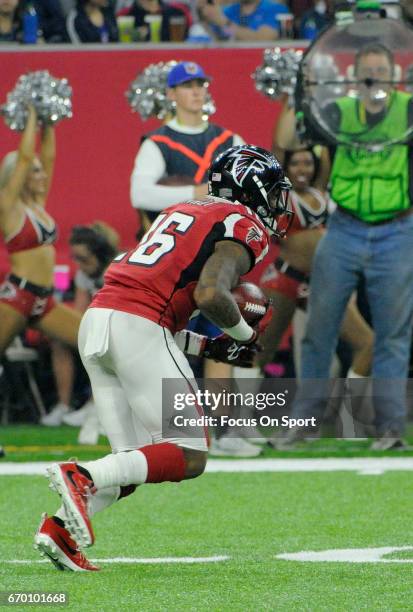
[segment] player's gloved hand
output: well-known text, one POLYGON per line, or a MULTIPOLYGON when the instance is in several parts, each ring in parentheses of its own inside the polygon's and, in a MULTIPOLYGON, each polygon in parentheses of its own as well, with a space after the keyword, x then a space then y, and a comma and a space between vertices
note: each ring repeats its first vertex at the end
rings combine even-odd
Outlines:
POLYGON ((242 343, 224 334, 213 339, 207 339, 203 354, 203 356, 217 361, 245 368, 249 368, 253 367, 255 355, 259 352, 260 348, 256 341, 258 335, 255 330, 253 337, 246 343, 242 343))

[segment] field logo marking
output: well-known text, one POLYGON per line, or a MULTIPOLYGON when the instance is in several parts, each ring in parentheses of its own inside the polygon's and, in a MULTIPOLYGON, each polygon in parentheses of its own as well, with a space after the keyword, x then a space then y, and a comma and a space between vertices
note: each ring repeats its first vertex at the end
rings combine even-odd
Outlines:
POLYGON ((359 563, 413 563, 413 550, 413 546, 404 546, 400 547, 395 546, 391 547, 342 549, 334 549, 319 551, 302 551, 294 553, 284 553, 276 555, 277 559, 292 561, 307 562, 336 562, 359 563), (412 558, 385 558, 385 556, 400 551, 411 551, 412 558))

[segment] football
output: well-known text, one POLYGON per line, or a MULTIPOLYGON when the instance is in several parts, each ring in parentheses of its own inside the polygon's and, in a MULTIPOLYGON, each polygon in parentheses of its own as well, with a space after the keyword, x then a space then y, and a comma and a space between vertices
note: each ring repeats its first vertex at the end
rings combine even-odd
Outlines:
POLYGON ((253 327, 259 323, 266 313, 269 305, 269 301, 268 299, 260 288, 254 284, 249 282, 242 282, 231 291, 243 317, 249 325, 253 327))

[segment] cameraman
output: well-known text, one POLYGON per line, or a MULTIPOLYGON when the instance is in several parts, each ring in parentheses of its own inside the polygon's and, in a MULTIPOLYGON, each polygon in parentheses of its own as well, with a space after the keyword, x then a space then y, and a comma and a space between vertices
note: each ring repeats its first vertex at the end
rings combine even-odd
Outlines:
MULTIPOLYGON (((309 316, 302 352, 302 374, 303 380, 293 408, 293 416, 322 416, 327 389, 323 382, 316 391, 314 379, 327 379, 340 325, 347 304, 360 279, 364 280, 375 336, 372 370, 375 422, 378 438, 371 447, 376 451, 402 447, 406 413, 406 382, 409 365, 413 309, 413 223, 412 148, 410 144, 396 144, 374 151, 354 146, 354 140, 369 142, 400 140, 413 123, 413 104, 411 95, 394 89, 391 82, 394 78, 394 57, 382 44, 374 43, 361 48, 355 56, 355 75, 359 84, 359 97, 342 97, 328 107, 330 124, 347 139, 349 145, 339 144, 331 156, 331 174, 332 196, 338 205, 328 224, 328 231, 319 243, 313 266, 309 304, 309 316)), ((288 148, 294 139, 292 110, 284 109, 278 128, 278 146, 288 148)), ((293 430, 284 441, 287 445, 305 437, 303 430, 293 430)))
POLYGON ((213 0, 198 0, 198 9, 201 21, 208 27, 214 37, 223 40, 252 41, 273 41, 279 38, 280 23, 277 17, 280 13, 288 14, 289 12, 285 5, 271 0, 244 0, 221 7, 219 1, 213 0))

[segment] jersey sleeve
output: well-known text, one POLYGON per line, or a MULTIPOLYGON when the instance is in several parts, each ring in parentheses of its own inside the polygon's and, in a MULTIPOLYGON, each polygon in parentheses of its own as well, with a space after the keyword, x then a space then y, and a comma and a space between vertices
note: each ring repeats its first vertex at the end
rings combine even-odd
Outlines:
POLYGON ((246 248, 250 256, 251 262, 250 270, 265 257, 268 252, 269 246, 269 240, 267 232, 262 225, 250 218, 238 213, 232 213, 227 216, 223 222, 225 227, 224 239, 232 240, 241 244, 246 248))

